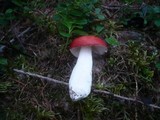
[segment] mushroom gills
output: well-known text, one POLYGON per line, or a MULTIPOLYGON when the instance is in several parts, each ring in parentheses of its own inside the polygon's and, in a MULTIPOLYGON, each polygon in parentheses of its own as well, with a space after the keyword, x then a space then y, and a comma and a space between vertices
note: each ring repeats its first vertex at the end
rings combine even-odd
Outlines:
POLYGON ((78 58, 76 65, 75 65, 73 70, 71 74, 71 76, 69 82, 69 90, 70 96, 73 101, 77 101, 86 97, 90 94, 91 90, 92 80, 92 67, 93 63, 92 58, 92 48, 88 46, 86 47, 81 47, 78 58))

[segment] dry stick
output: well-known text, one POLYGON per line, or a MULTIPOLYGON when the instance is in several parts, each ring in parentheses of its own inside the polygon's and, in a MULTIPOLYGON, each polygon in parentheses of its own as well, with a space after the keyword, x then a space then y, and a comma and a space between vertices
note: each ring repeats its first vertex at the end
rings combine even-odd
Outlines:
POLYGON ((153 108, 160 109, 160 107, 153 104, 146 104, 139 100, 138 100, 131 98, 122 96, 115 94, 112 93, 107 91, 99 90, 94 89, 93 92, 98 93, 109 95, 119 99, 122 99, 127 101, 136 102, 141 104, 146 105, 153 108))
POLYGON ((108 6, 102 5, 103 8, 110 10, 118 10, 125 7, 128 8, 135 10, 140 10, 141 8, 141 6, 137 7, 135 7, 130 5, 124 4, 126 5, 114 5, 110 6, 112 5, 108 6))
POLYGON ((15 70, 15 72, 27 75, 34 77, 37 77, 43 80, 45 80, 59 84, 68 85, 68 83, 54 79, 40 75, 34 73, 28 72, 22 71, 24 70, 13 69, 14 72, 15 70))
MULTIPOLYGON (((6 36, 3 36, 0 41, 1 46, 2 45, 11 47, 13 50, 24 55, 29 56, 27 57, 32 57, 32 56, 28 54, 23 52, 24 51, 21 51, 13 46, 12 47, 12 43, 16 40, 14 38, 10 40, 10 41, 6 43, 5 41, 5 43, 1 42, 5 37, 6 36)), ((29 27, 15 37, 19 38, 18 39, 20 38, 18 37, 21 37, 29 31, 31 30, 31 27, 29 27)), ((19 42, 23 48, 24 48, 24 47, 21 41, 19 39, 19 42)), ((11 32, 11 29, 10 30, 11 32)))
MULTIPOLYGON (((30 30, 31 30, 31 27, 29 27, 22 32, 16 36, 17 38, 21 37, 25 34, 30 30)), ((14 38, 10 40, 11 44, 15 39, 14 38)), ((20 44, 22 44, 21 42, 20 44)), ((20 42, 20 41, 19 40, 19 42, 20 42)))
POLYGON ((9 31, 10 33, 12 29, 17 26, 20 22, 19 20, 18 22, 17 22, 6 32, 4 36, 2 36, 2 38, 0 40, 1 42, 4 38, 5 40, 5 37, 8 35, 9 31))
MULTIPOLYGON (((98 93, 107 95, 112 96, 116 98, 121 99, 128 101, 135 102, 139 103, 143 105, 146 105, 153 108, 160 109, 160 107, 153 104, 146 104, 139 100, 127 97, 122 96, 115 94, 114 94, 110 92, 101 90, 93 89, 93 92, 98 94, 98 93)), ((22 71, 24 70, 13 69, 13 72, 14 70, 17 74, 18 73, 31 76, 33 77, 37 77, 43 80, 45 80, 59 84, 65 85, 68 86, 69 84, 65 82, 54 79, 40 75, 34 73, 28 72, 22 71)))

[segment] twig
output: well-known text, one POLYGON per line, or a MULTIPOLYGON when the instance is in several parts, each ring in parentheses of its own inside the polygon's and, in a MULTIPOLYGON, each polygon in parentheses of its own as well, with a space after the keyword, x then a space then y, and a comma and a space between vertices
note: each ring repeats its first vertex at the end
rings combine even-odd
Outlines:
MULTIPOLYGON (((152 108, 160 109, 160 106, 157 106, 153 104, 146 104, 139 100, 127 97, 122 96, 112 93, 108 91, 99 90, 95 89, 93 89, 93 92, 97 94, 100 94, 98 93, 108 95, 116 98, 128 101, 139 103, 143 105, 146 105, 152 108)), ((34 73, 28 72, 22 71, 24 70, 13 69, 14 72, 21 74, 28 75, 33 77, 37 77, 43 80, 45 80, 59 84, 65 85, 68 86, 68 83, 54 79, 40 75, 34 73)))
POLYGON ((12 29, 17 26, 20 22, 19 20, 17 23, 16 23, 12 26, 11 27, 0 40, 0 41, 4 40, 6 36, 7 36, 9 32, 11 32, 12 29))
POLYGON ((138 7, 135 7, 128 4, 123 4, 125 5, 112 5, 106 6, 102 5, 102 7, 108 10, 117 10, 110 16, 108 17, 111 18, 112 18, 119 12, 123 9, 125 8, 129 8, 135 10, 140 10, 142 5, 138 7))
MULTIPOLYGON (((29 31, 31 30, 31 27, 29 27, 22 32, 16 36, 17 38, 21 37, 29 31)), ((10 43, 14 42, 15 39, 14 38, 10 40, 10 43)))
POLYGON ((109 95, 119 99, 122 99, 128 101, 135 102, 139 103, 143 105, 146 105, 153 108, 160 109, 160 106, 157 106, 153 104, 146 104, 139 100, 127 97, 122 96, 115 94, 112 93, 107 91, 99 90, 94 89, 93 92, 98 93, 109 95))
MULTIPOLYGON (((126 101, 137 102, 141 104, 145 104, 143 102, 135 99, 122 96, 115 94, 112 93, 107 91, 99 90, 94 89, 94 92, 97 93, 106 94, 116 98, 126 100, 126 101)), ((160 107, 159 106, 159 108, 160 108, 160 107)))
MULTIPOLYGON (((8 42, 2 42, 2 41, 5 37, 0 40, 0 45, 4 45, 5 48, 6 46, 13 49, 15 51, 24 55, 29 56, 27 57, 32 57, 32 56, 26 53, 25 53, 19 49, 12 45, 12 43, 16 40, 14 38, 12 39, 8 42)), ((24 49, 24 47, 22 43, 19 39, 19 37, 21 37, 29 31, 31 30, 31 27, 29 27, 22 32, 16 36, 19 42, 24 49)))
POLYGON ((102 5, 103 8, 110 10, 118 10, 125 7, 135 10, 140 10, 141 8, 141 6, 137 7, 136 7, 126 4, 122 5, 118 5, 110 6, 106 6, 102 5))
POLYGON ((22 71, 24 70, 13 69, 14 72, 15 70, 15 72, 27 75, 34 77, 37 77, 43 80, 45 80, 59 84, 68 85, 68 83, 54 79, 40 75, 34 73, 28 72, 22 71))

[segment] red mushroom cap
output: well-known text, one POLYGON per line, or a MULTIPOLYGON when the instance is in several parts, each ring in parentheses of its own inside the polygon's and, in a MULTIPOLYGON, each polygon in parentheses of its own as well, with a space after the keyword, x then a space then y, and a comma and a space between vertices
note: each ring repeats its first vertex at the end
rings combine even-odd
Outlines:
POLYGON ((80 37, 79 37, 73 40, 73 41, 70 45, 70 50, 73 55, 77 57, 78 57, 79 52, 81 47, 85 46, 89 46, 92 47, 92 51, 96 53, 101 55, 105 53, 106 52, 107 52, 108 45, 101 39, 95 36, 82 36, 80 37))

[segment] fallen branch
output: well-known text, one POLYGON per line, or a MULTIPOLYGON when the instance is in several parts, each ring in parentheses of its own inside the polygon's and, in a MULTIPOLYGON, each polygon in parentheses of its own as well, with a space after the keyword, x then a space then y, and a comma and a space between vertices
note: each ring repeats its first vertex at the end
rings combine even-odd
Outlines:
POLYGON ((109 95, 116 98, 121 99, 128 101, 139 103, 143 105, 146 105, 153 108, 160 109, 160 106, 157 106, 153 104, 146 104, 143 102, 139 100, 127 97, 122 96, 115 94, 114 94, 110 92, 101 90, 95 90, 97 89, 93 90, 93 92, 98 93, 109 95))
POLYGON ((37 77, 43 80, 48 80, 46 81, 53 82, 59 84, 68 85, 68 83, 54 79, 40 75, 34 73, 28 72, 23 71, 23 70, 14 69, 12 70, 18 73, 28 75, 33 77, 37 77))
POLYGON ((106 6, 102 5, 103 8, 110 10, 119 10, 123 8, 129 8, 133 10, 140 10, 142 6, 143 5, 139 6, 133 6, 125 4, 123 5, 112 5, 106 6))
MULTIPOLYGON (((29 31, 31 30, 31 27, 29 27, 16 36, 17 40, 18 39, 28 32, 29 31)), ((13 43, 15 40, 15 38, 14 38, 10 40, 10 43, 13 43)), ((20 44, 22 44, 21 40, 20 42, 19 40, 20 44)))
MULTIPOLYGON (((135 99, 127 97, 122 96, 115 94, 112 93, 108 91, 99 90, 95 89, 93 89, 93 92, 99 94, 99 93, 102 94, 108 95, 116 98, 132 102, 141 103, 139 104, 145 105, 152 108, 160 109, 160 106, 157 106, 153 104, 146 104, 142 101, 135 99)), ((34 77, 41 78, 39 79, 50 81, 48 82, 53 82, 57 84, 60 84, 68 86, 69 84, 65 82, 54 79, 40 75, 34 73, 28 72, 22 71, 24 70, 13 69, 14 72, 21 74, 28 75, 34 77)))
MULTIPOLYGON (((5 49, 7 47, 13 49, 13 51, 17 51, 16 52, 29 57, 33 57, 32 56, 24 52, 19 48, 16 47, 12 44, 15 42, 15 38, 13 38, 10 40, 8 41, 10 42, 5 42, 1 41, 6 37, 4 36, 3 36, 0 41, 0 45, 2 45, 4 46, 0 49, 5 49)), ((20 34, 16 35, 16 39, 17 37, 19 44, 20 42, 21 48, 22 46, 24 50, 23 42, 19 39, 19 38, 23 36, 25 34, 31 30, 33 29, 30 27, 28 27, 28 28, 21 32, 20 34)), ((17 34, 16 32, 15 34, 17 34)))

